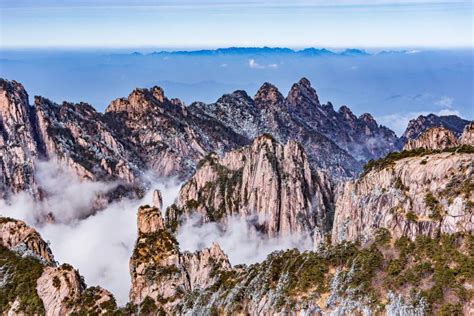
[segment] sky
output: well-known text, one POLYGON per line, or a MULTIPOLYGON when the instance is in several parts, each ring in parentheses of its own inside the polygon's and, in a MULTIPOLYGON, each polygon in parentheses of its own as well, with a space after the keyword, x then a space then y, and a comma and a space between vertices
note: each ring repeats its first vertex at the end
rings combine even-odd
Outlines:
POLYGON ((311 1, 305 0, 283 1, 243 0, 238 1, 168 0, 94 0, 0 0, 0 47, 4 49, 10 48, 95 47, 138 47, 193 48, 236 46, 246 46, 329 47, 440 47, 447 48, 473 47, 473 4, 471 0, 448 1, 426 0, 355 0, 311 1))

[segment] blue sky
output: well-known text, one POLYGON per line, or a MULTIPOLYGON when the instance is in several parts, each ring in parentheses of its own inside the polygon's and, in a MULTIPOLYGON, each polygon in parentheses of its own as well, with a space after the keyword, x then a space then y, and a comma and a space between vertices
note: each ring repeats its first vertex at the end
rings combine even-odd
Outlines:
POLYGON ((440 47, 445 48, 473 46, 473 4, 471 0, 452 1, 390 0, 276 1, 247 0, 229 1, 138 0, 134 1, 116 0, 42 0, 0 0, 0 44, 2 48, 93 47, 140 47, 191 48, 237 46, 243 46, 334 47, 440 47))

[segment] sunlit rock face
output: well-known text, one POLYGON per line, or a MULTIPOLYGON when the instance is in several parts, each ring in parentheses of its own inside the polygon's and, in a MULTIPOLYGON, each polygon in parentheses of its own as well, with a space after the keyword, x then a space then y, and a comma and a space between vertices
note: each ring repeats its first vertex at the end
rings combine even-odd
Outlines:
POLYGON ((279 143, 270 136, 264 135, 255 139, 250 145, 228 153, 221 157, 211 155, 204 159, 191 179, 181 188, 176 204, 168 209, 169 221, 180 221, 198 214, 204 222, 217 222, 226 225, 230 217, 239 217, 269 237, 273 237, 297 234, 302 236, 313 234, 315 230, 323 233, 330 229, 332 216, 332 187, 327 175, 320 170, 312 171, 303 149, 298 143, 290 141, 284 145, 279 143))
POLYGON ((466 125, 466 126, 459 140, 459 143, 462 145, 467 145, 474 146, 474 122, 469 123, 471 124, 466 125))
POLYGON ((17 193, 23 191, 27 191, 34 195, 38 195, 38 189, 34 180, 34 172, 35 170, 33 162, 39 156, 37 140, 35 136, 35 127, 32 121, 34 114, 34 110, 29 106, 27 93, 22 85, 15 81, 11 81, 0 79, 0 188, 0 197, 5 197, 9 193, 17 193))
POLYGON ((0 217, 0 245, 9 249, 17 253, 21 256, 32 256, 38 259, 47 265, 55 265, 54 257, 48 244, 44 241, 36 230, 26 225, 26 223, 22 221, 4 217, 0 217))
POLYGON ((387 228, 395 238, 406 236, 412 239, 419 235, 435 236, 440 233, 472 232, 474 228, 474 218, 473 209, 474 193, 472 189, 474 178, 474 153, 454 153, 446 152, 405 158, 389 163, 381 168, 376 168, 356 180, 349 181, 339 186, 336 194, 335 215, 332 234, 332 242, 352 241, 359 240, 366 241, 371 239, 377 228, 387 228))
POLYGON ((454 135, 451 131, 445 128, 439 127, 433 127, 428 129, 421 134, 415 139, 409 139, 402 149, 407 150, 422 149, 433 150, 442 150, 444 149, 458 146, 458 141, 454 135))

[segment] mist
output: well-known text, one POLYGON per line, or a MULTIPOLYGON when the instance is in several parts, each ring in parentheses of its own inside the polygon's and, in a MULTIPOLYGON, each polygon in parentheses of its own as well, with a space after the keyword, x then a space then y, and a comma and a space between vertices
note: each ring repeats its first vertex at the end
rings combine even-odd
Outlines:
POLYGON ((201 224, 199 216, 192 216, 178 229, 177 238, 181 250, 195 251, 211 246, 213 242, 217 242, 221 248, 227 255, 232 265, 243 264, 251 264, 263 261, 271 253, 275 251, 280 250, 296 248, 302 251, 313 249, 313 239, 308 235, 300 235, 296 234, 274 238, 268 238, 259 233, 250 223, 245 217, 233 216, 228 218, 225 228, 215 223, 209 223, 201 224))

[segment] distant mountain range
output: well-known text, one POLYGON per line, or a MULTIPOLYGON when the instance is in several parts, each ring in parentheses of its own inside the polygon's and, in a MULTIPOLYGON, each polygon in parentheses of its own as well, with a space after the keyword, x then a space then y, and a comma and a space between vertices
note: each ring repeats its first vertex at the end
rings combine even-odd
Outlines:
MULTIPOLYGON (((365 56, 381 54, 388 54, 399 53, 404 54, 414 52, 412 51, 405 50, 383 51, 375 53, 370 53, 362 49, 348 48, 342 51, 334 51, 323 48, 315 48, 311 47, 298 50, 281 47, 268 47, 233 47, 212 49, 190 50, 164 51, 159 51, 153 52, 147 55, 175 55, 198 56, 230 55, 239 55, 280 54, 306 56, 365 56)), ((133 55, 143 55, 142 53, 134 52, 133 55)))

